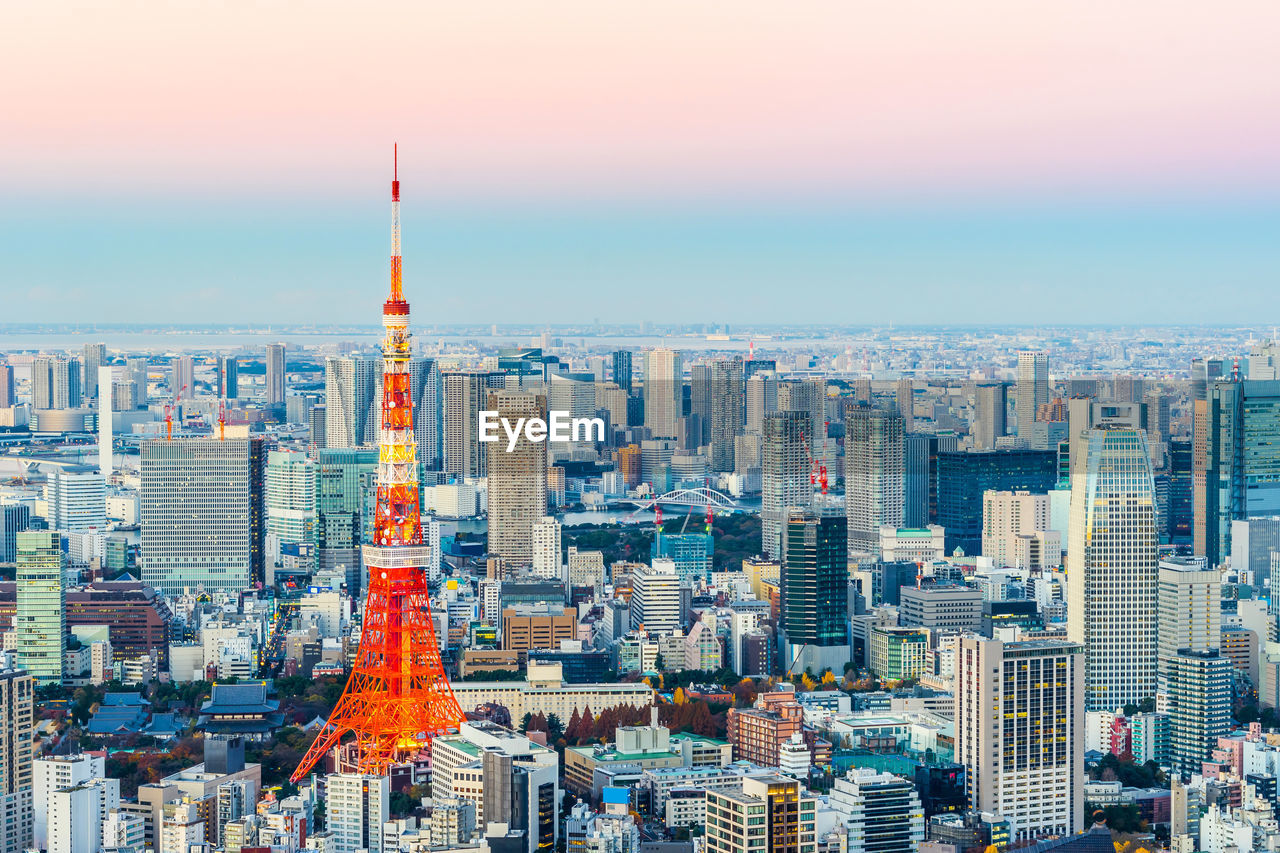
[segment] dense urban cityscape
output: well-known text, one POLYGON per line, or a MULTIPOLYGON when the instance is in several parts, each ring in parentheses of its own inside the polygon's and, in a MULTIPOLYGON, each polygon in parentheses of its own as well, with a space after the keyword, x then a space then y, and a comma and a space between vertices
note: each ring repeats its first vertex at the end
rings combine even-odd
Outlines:
POLYGON ((134 3, 1 2, 0 186, 0 853, 1280 853, 1280 78, 1280 3, 768 2, 370 2, 134 3))
POLYGON ((419 853, 431 850, 707 853, 1110 849, 1113 844, 1183 851, 1276 850, 1280 731, 1280 631, 1271 583, 1280 574, 1280 348, 1259 329, 735 329, 716 322, 700 328, 439 329, 414 334, 401 273, 399 176, 392 184, 391 282, 380 341, 370 328, 287 331, 113 329, 151 344, 117 349, 88 330, 10 328, 0 369, 0 531, 3 737, 2 850, 59 853, 419 853))

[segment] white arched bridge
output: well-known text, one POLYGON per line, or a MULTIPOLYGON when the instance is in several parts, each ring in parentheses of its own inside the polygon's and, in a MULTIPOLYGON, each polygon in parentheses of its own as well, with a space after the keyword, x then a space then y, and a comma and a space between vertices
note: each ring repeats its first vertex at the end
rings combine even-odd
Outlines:
POLYGON ((714 510, 729 511, 738 511, 744 509, 729 496, 709 487, 675 489, 654 498, 634 498, 624 499, 622 503, 629 503, 637 506, 636 513, 648 510, 660 505, 665 506, 710 507, 714 510))

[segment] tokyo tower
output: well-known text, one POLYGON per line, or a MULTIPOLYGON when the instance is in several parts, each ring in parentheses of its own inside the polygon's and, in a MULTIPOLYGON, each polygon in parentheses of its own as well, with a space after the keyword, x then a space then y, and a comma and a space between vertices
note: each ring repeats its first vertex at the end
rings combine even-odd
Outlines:
POLYGON ((374 542, 362 548, 369 579, 360 640, 354 670, 337 705, 291 778, 297 783, 349 733, 354 733, 358 757, 357 772, 384 775, 392 765, 407 760, 428 746, 431 738, 455 729, 465 719, 444 672, 431 613, 425 571, 430 550, 422 541, 410 366, 411 351, 410 308, 403 295, 397 152, 392 188, 392 241, 390 294, 383 306, 383 384, 374 542))

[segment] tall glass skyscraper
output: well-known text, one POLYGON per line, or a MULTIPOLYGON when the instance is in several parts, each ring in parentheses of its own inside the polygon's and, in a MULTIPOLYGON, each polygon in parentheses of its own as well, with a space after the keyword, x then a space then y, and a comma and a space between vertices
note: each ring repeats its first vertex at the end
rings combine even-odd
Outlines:
POLYGON ((17 637, 17 658, 19 666, 29 672, 38 685, 58 684, 62 682, 66 632, 64 562, 59 533, 55 531, 25 531, 17 534, 16 613, 13 627, 17 637))
POLYGON ((1238 382, 1215 382, 1208 387, 1206 442, 1206 498, 1204 555, 1215 567, 1231 553, 1231 524, 1233 520, 1280 515, 1280 381, 1245 380, 1238 382))
POLYGON ((1106 711, 1156 695, 1157 647, 1158 547, 1154 485, 1145 432, 1137 428, 1090 429, 1082 443, 1083 460, 1073 468, 1067 565, 1068 637, 1085 647, 1086 709, 1106 711))
POLYGON ((816 673, 828 666, 838 673, 848 659, 848 624, 847 601, 849 585, 846 518, 833 511, 797 510, 788 514, 782 530, 782 562, 780 572, 781 623, 786 642, 784 669, 795 671, 812 667, 816 673))

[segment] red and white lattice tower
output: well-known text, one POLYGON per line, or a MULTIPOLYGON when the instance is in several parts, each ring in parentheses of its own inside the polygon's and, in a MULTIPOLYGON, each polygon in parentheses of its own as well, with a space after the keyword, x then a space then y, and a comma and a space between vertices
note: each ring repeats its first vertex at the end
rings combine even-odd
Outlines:
POLYGON ((315 764, 349 734, 354 734, 359 772, 378 774, 428 748, 432 737, 457 729, 464 717, 444 672, 431 613, 425 568, 431 551, 422 541, 410 366, 411 353, 410 308, 403 295, 399 207, 398 154, 392 188, 392 242, 390 294, 383 307, 383 388, 374 543, 362 548, 369 579, 360 642, 353 672, 336 707, 292 777, 295 782, 305 777, 315 764))

